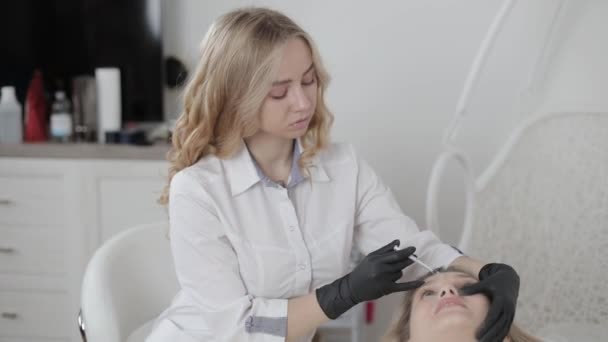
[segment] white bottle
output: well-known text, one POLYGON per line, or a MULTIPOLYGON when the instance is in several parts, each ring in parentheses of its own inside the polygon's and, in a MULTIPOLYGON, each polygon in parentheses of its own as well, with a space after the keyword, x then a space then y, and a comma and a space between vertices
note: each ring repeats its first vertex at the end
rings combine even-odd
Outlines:
POLYGON ((11 86, 6 86, 1 88, 0 107, 0 143, 13 144, 19 144, 23 142, 23 131, 22 108, 15 96, 15 89, 11 86))
POLYGON ((69 142, 72 135, 72 121, 71 106, 69 100, 67 99, 64 91, 57 91, 55 94, 55 99, 52 105, 52 111, 50 119, 50 131, 51 139, 56 142, 69 142))

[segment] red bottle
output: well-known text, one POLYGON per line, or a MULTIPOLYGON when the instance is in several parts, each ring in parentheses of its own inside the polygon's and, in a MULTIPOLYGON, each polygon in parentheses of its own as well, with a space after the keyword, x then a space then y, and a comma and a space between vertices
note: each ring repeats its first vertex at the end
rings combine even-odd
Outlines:
POLYGON ((34 75, 27 91, 25 105, 25 124, 24 141, 29 142, 41 142, 47 140, 47 106, 44 94, 44 88, 42 74, 39 70, 35 70, 34 75))

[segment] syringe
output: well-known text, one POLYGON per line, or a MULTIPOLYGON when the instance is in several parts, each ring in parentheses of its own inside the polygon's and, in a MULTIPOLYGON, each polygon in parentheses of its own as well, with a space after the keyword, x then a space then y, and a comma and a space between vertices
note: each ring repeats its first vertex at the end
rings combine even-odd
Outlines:
POLYGON ((409 256, 409 259, 420 265, 426 269, 432 274, 436 273, 435 272, 432 268, 421 261, 419 260, 415 254, 413 254, 409 256))
MULTIPOLYGON (((436 273, 435 272, 435 270, 418 259, 416 254, 413 254, 408 257, 408 258, 414 262, 420 265, 430 272, 432 274, 436 273)), ((398 246, 394 246, 394 250, 396 251, 399 250, 398 246)))

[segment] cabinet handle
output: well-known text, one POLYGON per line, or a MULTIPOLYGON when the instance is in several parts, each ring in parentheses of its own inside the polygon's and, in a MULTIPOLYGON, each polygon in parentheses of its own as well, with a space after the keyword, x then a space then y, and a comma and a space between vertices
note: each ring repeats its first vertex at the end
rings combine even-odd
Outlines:
POLYGON ((18 318, 18 314, 14 312, 3 312, 1 315, 1 316, 3 319, 16 320, 18 318))
POLYGON ((0 199, 0 206, 11 206, 15 204, 15 202, 11 200, 7 199, 0 199))
POLYGON ((0 253, 5 254, 11 254, 15 253, 16 250, 14 248, 8 247, 0 247, 0 253))

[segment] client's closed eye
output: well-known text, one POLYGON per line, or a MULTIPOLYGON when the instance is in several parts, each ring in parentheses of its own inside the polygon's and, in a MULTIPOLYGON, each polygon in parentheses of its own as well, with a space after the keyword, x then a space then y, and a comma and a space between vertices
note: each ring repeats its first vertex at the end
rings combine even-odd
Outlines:
POLYGON ((460 285, 458 288, 459 289, 466 288, 464 287, 470 286, 475 284, 476 283, 472 281, 470 282, 466 282, 460 285))
POLYGON ((425 289, 427 290, 422 291, 421 296, 422 297, 431 295, 435 294, 435 291, 434 291, 430 289, 425 289))

